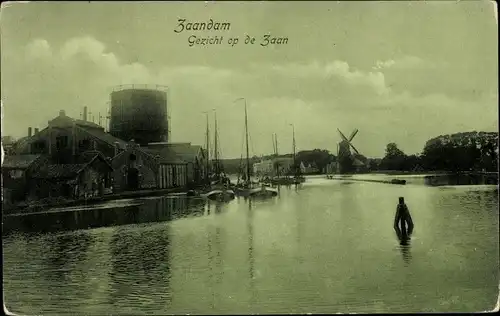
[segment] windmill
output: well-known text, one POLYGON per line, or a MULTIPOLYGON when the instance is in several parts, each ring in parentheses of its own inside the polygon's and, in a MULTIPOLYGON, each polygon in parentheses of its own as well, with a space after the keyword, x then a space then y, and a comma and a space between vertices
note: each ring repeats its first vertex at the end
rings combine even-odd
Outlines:
POLYGON ((366 160, 362 158, 364 158, 354 146, 352 143, 352 141, 358 132, 358 129, 355 129, 348 138, 338 129, 337 129, 342 139, 338 145, 337 156, 337 173, 347 173, 355 170, 365 165, 365 163, 361 160, 366 160), (354 156, 351 152, 351 148, 355 152, 354 156))

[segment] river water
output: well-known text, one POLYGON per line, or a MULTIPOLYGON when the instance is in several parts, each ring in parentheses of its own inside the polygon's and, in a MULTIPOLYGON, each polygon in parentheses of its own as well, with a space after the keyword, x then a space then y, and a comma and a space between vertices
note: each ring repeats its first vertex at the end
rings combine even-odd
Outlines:
POLYGON ((263 201, 234 200, 226 204, 207 204, 204 200, 184 198, 156 198, 119 201, 86 210, 71 209, 61 212, 4 218, 4 231, 8 227, 17 229, 3 237, 4 273, 4 299, 9 310, 21 314, 126 314, 130 315, 159 314, 329 313, 342 312, 468 312, 492 310, 497 302, 499 279, 499 253, 498 192, 495 186, 464 186, 430 187, 419 185, 402 186, 363 182, 345 182, 315 178, 296 188, 282 188, 278 199, 263 201), (392 227, 398 196, 405 196, 415 224, 415 231, 409 246, 400 246, 392 227))

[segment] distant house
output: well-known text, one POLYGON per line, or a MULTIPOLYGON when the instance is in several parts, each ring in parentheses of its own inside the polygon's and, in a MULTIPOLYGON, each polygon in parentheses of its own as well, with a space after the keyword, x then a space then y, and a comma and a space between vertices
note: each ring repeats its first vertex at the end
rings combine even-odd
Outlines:
POLYGON ((293 158, 285 157, 275 157, 277 158, 267 159, 253 164, 253 169, 254 175, 261 176, 267 176, 284 175, 289 173, 293 164, 293 158))
POLYGON ((326 166, 325 170, 326 168, 326 174, 332 174, 337 173, 337 162, 331 162, 326 166))
POLYGON ((14 147, 16 143, 16 140, 11 136, 2 136, 1 138, 2 150, 5 152, 3 153, 9 155, 13 155, 15 154, 14 147))
POLYGON ((302 173, 307 174, 315 173, 319 172, 319 170, 316 166, 315 164, 309 164, 305 165, 302 161, 300 164, 300 169, 302 173))
POLYGON ((366 166, 360 159, 354 158, 353 163, 353 167, 354 167, 356 172, 360 172, 365 170, 366 168, 366 166))
POLYGON ((275 171, 274 170, 274 164, 273 160, 269 159, 267 160, 263 160, 259 162, 253 164, 253 174, 256 176, 269 176, 274 175, 275 171))
POLYGON ((28 181, 33 173, 37 171, 42 165, 46 164, 48 160, 48 156, 40 155, 5 155, 2 167, 2 190, 4 202, 8 204, 14 203, 20 201, 25 200, 28 190, 28 181))
POLYGON ((34 173, 29 180, 29 197, 32 199, 40 199, 52 197, 63 197, 71 199, 76 199, 93 196, 99 196, 108 192, 112 184, 112 167, 102 154, 88 155, 86 159, 84 158, 87 162, 72 164, 50 164, 42 167, 34 173))

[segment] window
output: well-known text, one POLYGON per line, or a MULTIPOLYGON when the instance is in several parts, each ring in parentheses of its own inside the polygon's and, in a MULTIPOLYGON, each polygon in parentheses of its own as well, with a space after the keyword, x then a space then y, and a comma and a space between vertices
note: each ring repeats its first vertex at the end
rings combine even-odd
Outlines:
POLYGON ((79 141, 79 148, 82 150, 86 150, 90 149, 90 143, 89 139, 86 139, 79 141))
POLYGON ((46 149, 46 145, 45 141, 41 140, 33 143, 33 152, 36 153, 44 153, 42 152, 46 149))
POLYGON ((12 179, 16 179, 21 178, 23 177, 24 173, 22 170, 11 170, 10 172, 10 176, 12 179))
POLYGON ((136 155, 132 153, 132 154, 129 155, 129 160, 132 161, 136 161, 136 155))
POLYGON ((56 138, 56 148, 59 149, 63 149, 67 147, 68 145, 68 137, 66 136, 59 136, 57 137, 56 138))

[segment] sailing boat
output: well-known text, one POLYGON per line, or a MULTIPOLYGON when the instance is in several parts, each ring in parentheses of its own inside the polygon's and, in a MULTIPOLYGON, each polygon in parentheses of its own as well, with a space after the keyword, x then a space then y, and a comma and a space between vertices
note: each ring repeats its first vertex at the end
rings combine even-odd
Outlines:
MULTIPOLYGON (((201 195, 211 200, 228 201, 234 199, 235 195, 234 191, 229 188, 229 180, 224 174, 219 160, 218 143, 217 118, 215 114, 215 123, 214 130, 215 128, 214 143, 214 151, 213 168, 214 172, 211 177, 208 171, 209 167, 207 162, 207 171, 209 187, 206 193, 201 195)), ((207 153, 209 148, 209 141, 208 118, 208 113, 207 115, 207 153)))
POLYGON ((293 183, 296 184, 300 184, 304 182, 305 182, 305 177, 301 174, 301 170, 300 166, 297 165, 296 154, 296 149, 295 134, 294 125, 290 124, 292 127, 293 150, 293 164, 294 174, 293 183))
POLYGON ((255 185, 251 180, 249 150, 248 122, 247 107, 245 98, 245 126, 246 160, 246 174, 244 174, 244 180, 243 184, 240 184, 235 187, 235 191, 239 196, 250 197, 273 197, 278 195, 278 191, 273 188, 267 187, 263 184, 255 186, 255 185))
POLYGON ((260 182, 269 185, 290 185, 294 183, 294 180, 289 176, 285 174, 282 174, 282 171, 280 167, 281 164, 279 159, 277 135, 274 133, 272 138, 274 152, 273 155, 275 158, 273 161, 273 168, 272 172, 264 177, 260 182))

